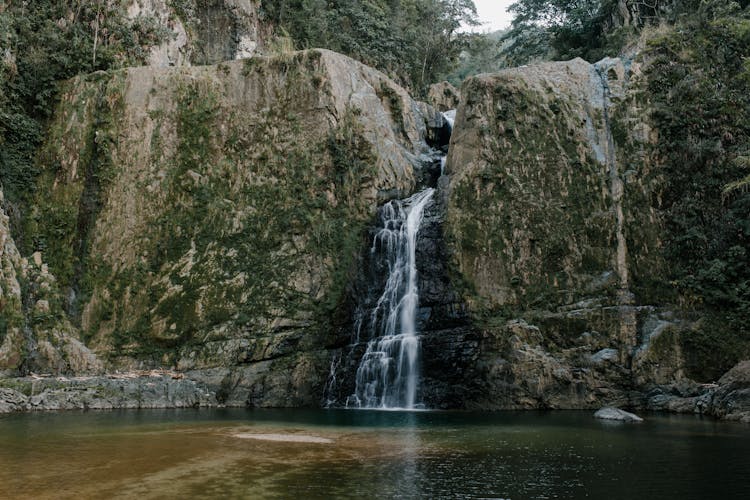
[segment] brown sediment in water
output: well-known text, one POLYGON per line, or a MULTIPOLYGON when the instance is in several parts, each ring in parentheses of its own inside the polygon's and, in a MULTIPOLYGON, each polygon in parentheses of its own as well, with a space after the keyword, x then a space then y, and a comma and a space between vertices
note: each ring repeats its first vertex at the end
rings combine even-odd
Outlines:
POLYGON ((0 498, 56 499, 61 498, 140 498, 189 497, 196 494, 220 497, 240 492, 256 498, 277 496, 304 471, 323 470, 346 470, 377 461, 384 463, 436 452, 434 443, 425 443, 414 430, 394 429, 384 434, 375 429, 311 428, 262 423, 176 423, 167 421, 163 424, 126 426, 96 430, 87 426, 69 425, 65 432, 42 433, 30 448, 15 438, 9 440, 17 449, 0 450, 0 464, 5 457, 14 457, 0 472, 0 498))

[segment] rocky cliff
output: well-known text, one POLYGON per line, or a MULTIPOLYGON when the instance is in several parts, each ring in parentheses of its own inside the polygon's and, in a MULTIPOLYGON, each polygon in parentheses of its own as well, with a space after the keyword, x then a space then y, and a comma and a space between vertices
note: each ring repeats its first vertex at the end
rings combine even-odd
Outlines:
MULTIPOLYGON (((192 36, 198 45, 166 45, 154 52, 153 66, 82 76, 67 82, 38 162, 43 172, 19 237, 31 258, 20 257, 4 215, 0 218, 0 308, 0 372, 31 377, 0 383, 6 409, 213 405, 318 406, 327 390, 339 403, 351 392, 357 357, 351 355, 356 307, 366 307, 376 272, 368 250, 378 205, 430 184, 438 188, 421 227, 416 246, 420 296, 418 323, 422 336, 422 400, 430 407, 490 409, 529 408, 594 408, 607 405, 700 412, 737 419, 747 418, 747 362, 714 383, 696 377, 689 360, 708 357, 689 342, 706 323, 699 310, 687 310, 674 288, 666 238, 664 154, 659 148, 666 135, 655 119, 649 57, 544 63, 471 78, 464 82, 443 176, 438 156, 427 154, 427 142, 439 149, 448 135, 443 117, 427 104, 418 103, 383 74, 335 52, 316 50, 193 66, 243 54, 236 47, 201 38, 207 22, 253 26, 253 2, 187 2, 204 24, 180 28, 168 13, 166 25, 192 36), (131 372, 136 379, 96 375, 105 370, 131 372), (34 373, 85 377, 38 381, 34 373)), ((452 108, 460 94, 439 84, 430 97, 436 108, 452 108)), ((172 12, 172 4, 137 1, 131 14, 172 12)))
MULTIPOLYGON (((10 233, 9 222, 4 210, 0 209, 0 376, 16 376, 23 372, 94 374, 103 372, 103 365, 81 341, 78 332, 65 315, 60 302, 61 294, 55 278, 49 271, 47 264, 43 262, 40 253, 34 253, 30 259, 22 258, 10 233)), ((4 201, 0 190, 0 204, 4 201)))
POLYGON ((593 65, 582 60, 534 65, 471 78, 465 82, 446 168, 451 177, 446 226, 447 240, 454 267, 453 280, 461 287, 475 326, 482 332, 470 388, 460 404, 481 408, 591 408, 606 404, 665 407, 652 398, 694 397, 709 390, 687 377, 685 343, 694 333, 696 314, 686 314, 674 300, 663 240, 665 217, 660 205, 664 184, 656 148, 660 135, 651 120, 653 110, 646 91, 650 77, 642 67, 649 62, 641 56, 635 59, 606 59, 593 65))
POLYGON ((365 230, 380 202, 411 192, 424 134, 424 120, 406 92, 380 73, 346 57, 328 51, 316 50, 266 58, 254 58, 212 66, 176 69, 140 68, 79 78, 69 83, 41 159, 45 166, 35 212, 29 216, 25 234, 47 260, 65 298, 64 306, 90 347, 113 368, 171 366, 224 389, 223 401, 239 398, 234 404, 317 405, 329 360, 326 347, 346 312, 345 293, 365 230))
POLYGON ((134 22, 144 21, 155 24, 164 41, 149 49, 148 64, 156 67, 215 64, 224 61, 250 57, 262 52, 266 31, 259 18, 260 0, 131 0, 127 5, 127 16, 134 22))

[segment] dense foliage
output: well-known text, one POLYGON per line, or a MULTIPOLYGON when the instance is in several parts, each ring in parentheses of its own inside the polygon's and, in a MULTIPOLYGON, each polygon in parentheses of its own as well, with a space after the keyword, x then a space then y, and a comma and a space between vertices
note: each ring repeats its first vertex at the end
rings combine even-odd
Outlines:
POLYGON ((506 67, 506 63, 503 50, 504 46, 503 39, 506 31, 501 31, 486 33, 474 33, 466 37, 466 42, 464 48, 459 57, 457 66, 445 76, 446 80, 457 86, 467 77, 481 73, 494 72, 506 67))
POLYGON ((458 31, 462 24, 475 24, 476 10, 472 0, 266 0, 262 4, 264 16, 293 39, 297 48, 321 47, 341 52, 384 71, 417 93, 452 69, 469 36, 458 31))
POLYGON ((699 352, 703 363, 696 368, 704 378, 713 378, 727 369, 745 353, 750 342, 750 329, 746 323, 750 313, 750 193, 741 187, 750 169, 750 18, 750 10, 736 7, 732 10, 702 11, 684 21, 675 29, 649 43, 649 93, 655 106, 651 118, 661 134, 657 147, 662 166, 659 172, 666 184, 660 199, 666 225, 666 257, 672 264, 673 277, 686 307, 708 311, 709 319, 690 340, 692 352, 699 352))
POLYGON ((58 82, 77 74, 125 66, 142 61, 145 57, 145 48, 156 43, 165 36, 150 17, 138 17, 133 20, 127 20, 123 2, 100 0, 46 0, 24 1, 0 0, 0 178, 6 196, 12 201, 21 201, 33 192, 37 170, 34 164, 34 155, 42 140, 43 127, 54 108, 58 82))
POLYGON ((607 56, 615 56, 640 28, 649 24, 680 22, 698 15, 718 17, 730 12, 735 6, 746 7, 750 0, 652 0, 647 2, 642 0, 518 0, 508 9, 515 14, 511 29, 506 36, 507 46, 504 52, 510 65, 522 64, 534 59, 547 59, 564 60, 580 57, 592 62, 607 56))

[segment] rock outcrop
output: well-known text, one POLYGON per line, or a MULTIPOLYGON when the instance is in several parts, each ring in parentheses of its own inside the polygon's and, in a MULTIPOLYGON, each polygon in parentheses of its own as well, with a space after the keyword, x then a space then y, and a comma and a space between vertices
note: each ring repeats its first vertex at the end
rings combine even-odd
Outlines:
POLYGON ((185 378, 179 373, 150 373, 101 376, 41 378, 29 377, 0 380, 0 414, 18 411, 111 409, 184 408, 217 406, 216 393, 201 384, 185 378))
POLYGON ((642 418, 632 413, 616 408, 610 407, 606 407, 595 412, 594 417, 598 419, 619 421, 624 422, 643 422, 642 418))
POLYGON ((450 83, 446 81, 430 85, 427 96, 427 100, 430 105, 438 111, 442 112, 457 109, 460 101, 460 92, 450 83))
POLYGON ((709 413, 717 417, 729 420, 735 420, 750 423, 750 361, 742 361, 729 371, 719 380, 715 389, 711 394, 711 405, 709 413))
MULTIPOLYGON (((22 258, 11 235, 7 217, 0 207, 0 376, 15 376, 33 371, 52 374, 67 373, 77 374, 98 373, 103 372, 103 365, 81 341, 77 331, 71 324, 61 308, 60 301, 61 295, 54 276, 49 271, 40 253, 34 253, 30 259, 22 258)), ((0 190, 0 204, 4 200, 0 190)))
POLYGON ((250 57, 262 51, 264 40, 264 28, 259 18, 260 1, 256 0, 182 0, 178 2, 172 2, 165 0, 130 0, 127 10, 128 17, 135 23, 144 20, 154 23, 158 28, 164 40, 150 50, 148 57, 148 65, 159 67, 215 64, 223 61, 250 57))
POLYGON ((205 67, 165 68, 142 67, 74 79, 66 89, 44 153, 40 195, 26 229, 35 244, 51 249, 45 254, 65 296, 68 314, 80 320, 82 334, 96 353, 119 368, 174 367, 218 389, 221 403, 291 406, 318 404, 330 355, 325 348, 347 314, 345 294, 367 227, 381 202, 410 193, 415 183, 414 169, 424 148, 425 120, 407 93, 379 72, 331 51, 314 50, 266 58, 254 58, 205 67))
POLYGON ((658 184, 650 173, 649 147, 656 138, 649 125, 641 88, 645 82, 639 63, 608 58, 594 65, 579 60, 540 64, 469 78, 464 84, 447 166, 451 178, 446 227, 448 243, 455 267, 454 281, 460 284, 475 326, 482 332, 474 391, 468 391, 465 405, 486 408, 596 408, 605 405, 643 406, 643 395, 655 387, 684 384, 685 376, 679 338, 690 327, 660 302, 659 289, 668 286, 660 245, 660 218, 649 201, 658 194, 658 184))

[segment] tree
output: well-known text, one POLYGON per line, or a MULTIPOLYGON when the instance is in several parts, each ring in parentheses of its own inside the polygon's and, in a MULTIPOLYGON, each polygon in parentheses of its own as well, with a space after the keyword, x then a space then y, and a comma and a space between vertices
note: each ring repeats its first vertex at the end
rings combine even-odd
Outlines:
POLYGON ((42 0, 13 2, 0 0, 0 177, 7 203, 14 205, 33 194, 37 169, 35 162, 35 153, 41 142, 43 129, 54 108, 59 82, 82 73, 121 67, 144 62, 147 47, 160 43, 165 34, 160 32, 155 21, 142 17, 128 19, 122 2, 107 0, 86 1, 82 0, 42 0))
POLYGON ((289 33, 299 49, 314 47, 327 48, 344 53, 385 72, 417 93, 423 92, 428 84, 435 81, 453 68, 462 49, 467 44, 468 36, 459 32, 460 25, 476 25, 476 9, 472 0, 328 0, 274 0, 263 3, 263 13, 266 18, 289 33))
POLYGON ((508 9, 515 14, 511 29, 505 38, 510 42, 506 51, 511 62, 523 63, 536 58, 569 59, 575 57, 591 58, 590 52, 604 46, 605 20, 609 19, 615 7, 615 2, 611 0, 519 0, 508 9))

